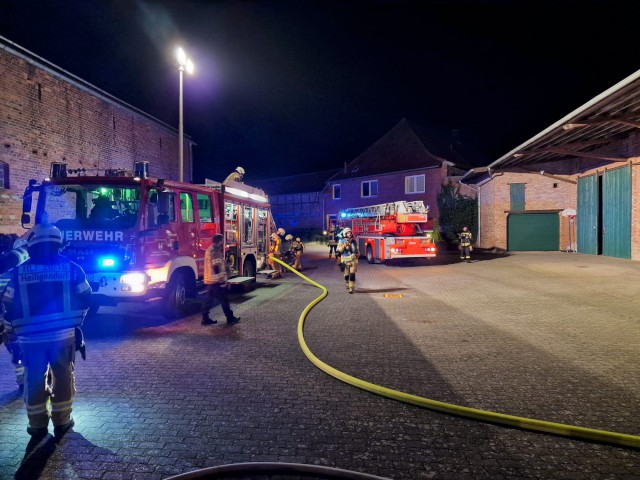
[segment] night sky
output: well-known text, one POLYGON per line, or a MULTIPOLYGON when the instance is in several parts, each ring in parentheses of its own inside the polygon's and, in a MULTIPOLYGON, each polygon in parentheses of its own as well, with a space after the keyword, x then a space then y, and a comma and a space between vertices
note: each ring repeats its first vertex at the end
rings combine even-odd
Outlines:
POLYGON ((196 182, 206 177, 221 180, 239 164, 247 170, 246 181, 337 168, 356 157, 404 117, 428 127, 448 131, 456 129, 461 141, 492 161, 640 68, 637 11, 632 2, 606 1, 393 1, 389 0, 349 1, 166 1, 102 0, 66 1, 0 0, 0 35, 174 127, 178 126, 178 70, 173 50, 180 43, 195 64, 196 74, 185 78, 184 100, 185 132, 199 145, 194 148, 196 182))

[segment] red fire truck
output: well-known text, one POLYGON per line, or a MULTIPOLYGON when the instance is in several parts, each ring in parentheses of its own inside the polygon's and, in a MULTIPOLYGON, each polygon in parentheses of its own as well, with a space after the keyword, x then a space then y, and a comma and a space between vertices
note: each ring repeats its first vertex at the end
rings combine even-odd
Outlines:
POLYGON ((125 301, 144 301, 160 297, 167 303, 163 310, 168 317, 175 318, 185 313, 189 298, 195 297, 204 275, 204 255, 216 232, 224 235, 227 258, 233 273, 232 283, 247 283, 254 285, 257 270, 263 267, 268 253, 268 241, 271 231, 275 231, 267 196, 263 191, 237 182, 225 186, 209 180, 204 186, 148 177, 148 162, 137 162, 133 171, 108 170, 91 174, 84 170, 67 170, 66 164, 53 163, 50 176, 39 184, 32 179, 24 193, 22 222, 23 227, 32 222, 31 211, 35 201, 35 223, 52 223, 62 230, 65 242, 63 254, 83 267, 93 291, 93 311, 101 305, 113 305, 125 301))
POLYGON ((394 259, 415 258, 430 258, 436 256, 436 247, 431 238, 432 231, 427 230, 428 226, 428 207, 421 201, 398 201, 376 205, 346 209, 339 213, 339 221, 342 227, 349 226, 358 242, 360 254, 365 255, 369 263, 394 259))

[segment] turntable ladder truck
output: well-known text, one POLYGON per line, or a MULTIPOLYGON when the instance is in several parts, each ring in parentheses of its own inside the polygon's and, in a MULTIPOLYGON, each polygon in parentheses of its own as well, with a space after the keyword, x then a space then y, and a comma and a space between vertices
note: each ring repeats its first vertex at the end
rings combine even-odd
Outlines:
POLYGON ((432 239, 432 231, 427 230, 428 215, 429 207, 424 205, 423 201, 397 201, 375 205, 345 209, 339 213, 340 224, 344 227, 350 226, 358 243, 360 254, 366 256, 368 263, 383 262, 388 260, 412 258, 431 258, 436 256, 436 247, 432 239))

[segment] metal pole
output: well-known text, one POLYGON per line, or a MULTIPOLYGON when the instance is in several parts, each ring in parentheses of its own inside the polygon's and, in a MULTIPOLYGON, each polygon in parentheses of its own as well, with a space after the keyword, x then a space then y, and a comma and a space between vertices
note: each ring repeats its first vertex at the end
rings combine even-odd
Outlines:
POLYGON ((181 65, 179 68, 179 181, 182 182, 183 180, 183 114, 183 84, 184 66, 181 65))

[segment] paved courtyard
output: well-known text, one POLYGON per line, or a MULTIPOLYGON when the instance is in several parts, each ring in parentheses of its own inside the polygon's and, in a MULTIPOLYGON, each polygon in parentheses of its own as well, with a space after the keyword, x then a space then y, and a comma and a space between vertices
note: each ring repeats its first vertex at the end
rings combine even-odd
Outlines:
MULTIPOLYGON (((640 479, 640 450, 500 426, 431 411, 359 390, 322 372, 307 360, 297 341, 296 330, 301 311, 321 292, 291 273, 276 281, 260 277, 255 291, 233 296, 233 311, 243 319, 237 326, 201 326, 197 314, 173 322, 162 318, 160 305, 133 305, 105 309, 86 321, 87 361, 77 360, 76 428, 57 444, 50 442, 47 461, 29 466, 32 479, 161 479, 207 467, 246 462, 281 462, 325 466, 396 479, 483 479, 506 478, 574 479, 640 479)), ((405 264, 375 265, 360 262, 356 292, 349 296, 334 260, 328 260, 325 246, 309 246, 303 262, 304 274, 329 288, 329 296, 309 312, 304 331, 308 346, 322 361, 352 376, 396 390, 457 405, 537 419, 640 436, 640 262, 559 252, 504 255, 477 254, 472 263, 459 263, 454 254, 442 254, 434 261, 412 260, 405 264)), ((0 479, 14 478, 28 441, 25 409, 16 389, 8 354, 3 353, 0 371, 0 479)), ((215 318, 224 318, 216 306, 215 318)))

